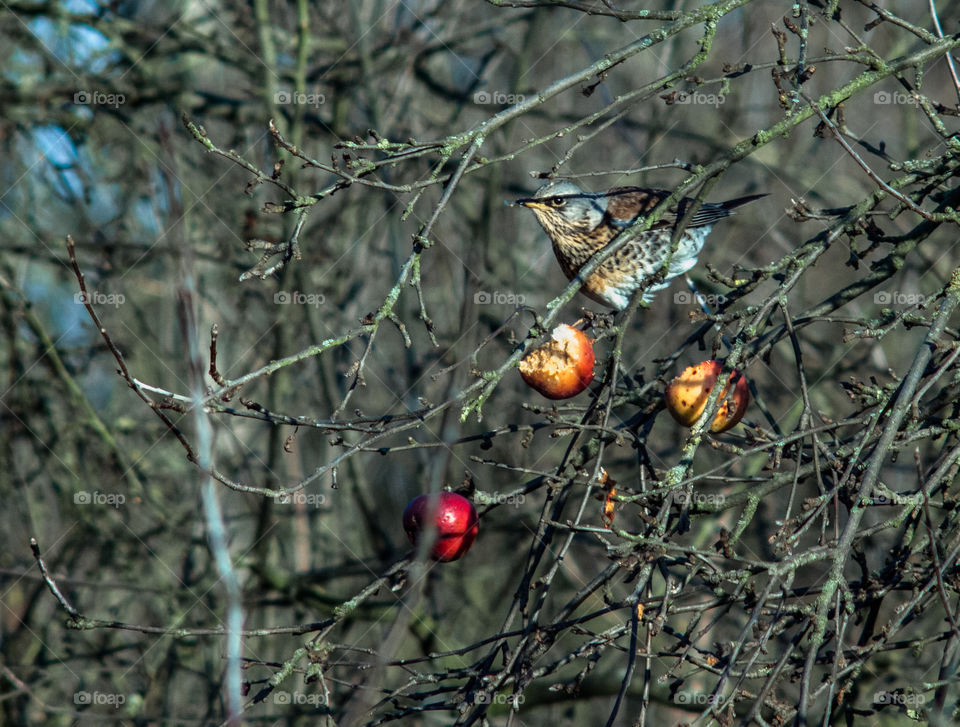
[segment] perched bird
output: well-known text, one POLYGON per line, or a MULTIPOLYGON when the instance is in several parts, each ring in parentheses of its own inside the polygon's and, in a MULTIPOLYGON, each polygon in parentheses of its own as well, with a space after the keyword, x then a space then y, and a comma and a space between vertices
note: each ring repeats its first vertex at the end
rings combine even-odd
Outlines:
MULTIPOLYGON (((520 199, 514 203, 531 209, 552 241, 554 252, 567 278, 572 280, 594 254, 613 240, 617 235, 636 222, 670 194, 665 190, 630 187, 617 187, 603 193, 586 193, 570 181, 554 180, 538 189, 532 197, 520 199)), ((694 200, 685 197, 657 221, 650 230, 641 233, 617 251, 586 279, 581 291, 590 298, 617 311, 627 307, 632 294, 644 281, 662 268, 670 252, 670 240, 675 225, 694 200)), ((670 262, 663 282, 653 285, 645 291, 643 301, 650 303, 656 291, 668 287, 670 279, 686 272, 696 264, 698 255, 715 222, 732 214, 732 209, 767 195, 761 194, 741 197, 720 203, 703 202, 685 228, 670 262)))

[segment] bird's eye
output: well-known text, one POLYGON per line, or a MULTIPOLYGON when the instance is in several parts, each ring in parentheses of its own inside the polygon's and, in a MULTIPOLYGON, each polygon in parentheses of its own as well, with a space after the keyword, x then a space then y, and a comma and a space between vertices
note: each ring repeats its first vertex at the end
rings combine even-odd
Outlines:
POLYGON ((563 207, 566 203, 566 199, 563 197, 554 197, 549 199, 548 204, 555 208, 559 208, 563 207))

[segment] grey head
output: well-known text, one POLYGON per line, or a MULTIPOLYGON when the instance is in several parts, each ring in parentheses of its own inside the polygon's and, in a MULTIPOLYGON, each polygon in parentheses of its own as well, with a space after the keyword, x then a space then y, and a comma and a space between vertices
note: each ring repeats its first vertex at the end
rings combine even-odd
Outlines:
POLYGON ((549 234, 555 233, 588 232, 593 230, 601 224, 605 215, 607 201, 605 196, 585 192, 571 182, 564 180, 554 180, 539 188, 532 197, 517 200, 516 203, 532 210, 540 223, 549 234))

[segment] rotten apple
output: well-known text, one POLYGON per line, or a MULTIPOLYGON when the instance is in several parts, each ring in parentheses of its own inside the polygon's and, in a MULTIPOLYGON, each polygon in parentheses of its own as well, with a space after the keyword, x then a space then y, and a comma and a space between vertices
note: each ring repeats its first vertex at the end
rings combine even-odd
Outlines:
POLYGON ((526 383, 544 396, 551 399, 565 399, 576 395, 585 390, 593 379, 595 358, 592 342, 582 331, 565 324, 560 324, 553 330, 549 341, 529 353, 518 365, 521 376, 526 383))
MULTIPOLYGON (((686 426, 692 426, 703 413, 706 403, 722 370, 722 364, 715 360, 708 360, 687 368, 668 384, 665 393, 665 401, 667 409, 678 422, 686 426)), ((733 371, 719 396, 721 401, 720 407, 710 427, 710 432, 719 433, 729 430, 741 420, 749 404, 749 391, 746 379, 739 372, 733 371), (730 384, 736 381, 731 396, 727 396, 730 384)))

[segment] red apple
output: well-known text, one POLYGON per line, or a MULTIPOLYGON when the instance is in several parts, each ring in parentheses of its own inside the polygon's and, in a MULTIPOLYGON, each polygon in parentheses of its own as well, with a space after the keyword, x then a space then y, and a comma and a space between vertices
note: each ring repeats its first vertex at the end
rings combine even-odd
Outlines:
POLYGON ((560 324, 552 332, 550 341, 530 352, 520 363, 518 367, 522 377, 527 384, 546 397, 553 399, 566 399, 578 394, 588 387, 593 378, 595 357, 592 342, 583 332, 565 324, 560 324))
MULTIPOLYGON (((716 360, 707 360, 695 366, 688 367, 677 377, 668 384, 665 393, 665 402, 668 410, 678 422, 686 426, 692 426, 699 418, 703 412, 708 398, 722 370, 722 365, 716 360)), ((710 427, 711 432, 718 433, 729 430, 741 420, 749 404, 749 389, 745 377, 734 371, 720 394, 721 405, 710 427), (736 380, 732 397, 726 398, 730 383, 736 380)))
POLYGON ((473 504, 466 498, 458 494, 444 491, 432 496, 424 494, 413 499, 405 508, 402 519, 404 529, 410 541, 414 546, 418 545, 423 534, 428 532, 428 523, 433 519, 435 539, 429 553, 430 557, 442 563, 457 560, 469 550, 477 536, 479 527, 477 514, 473 504))

